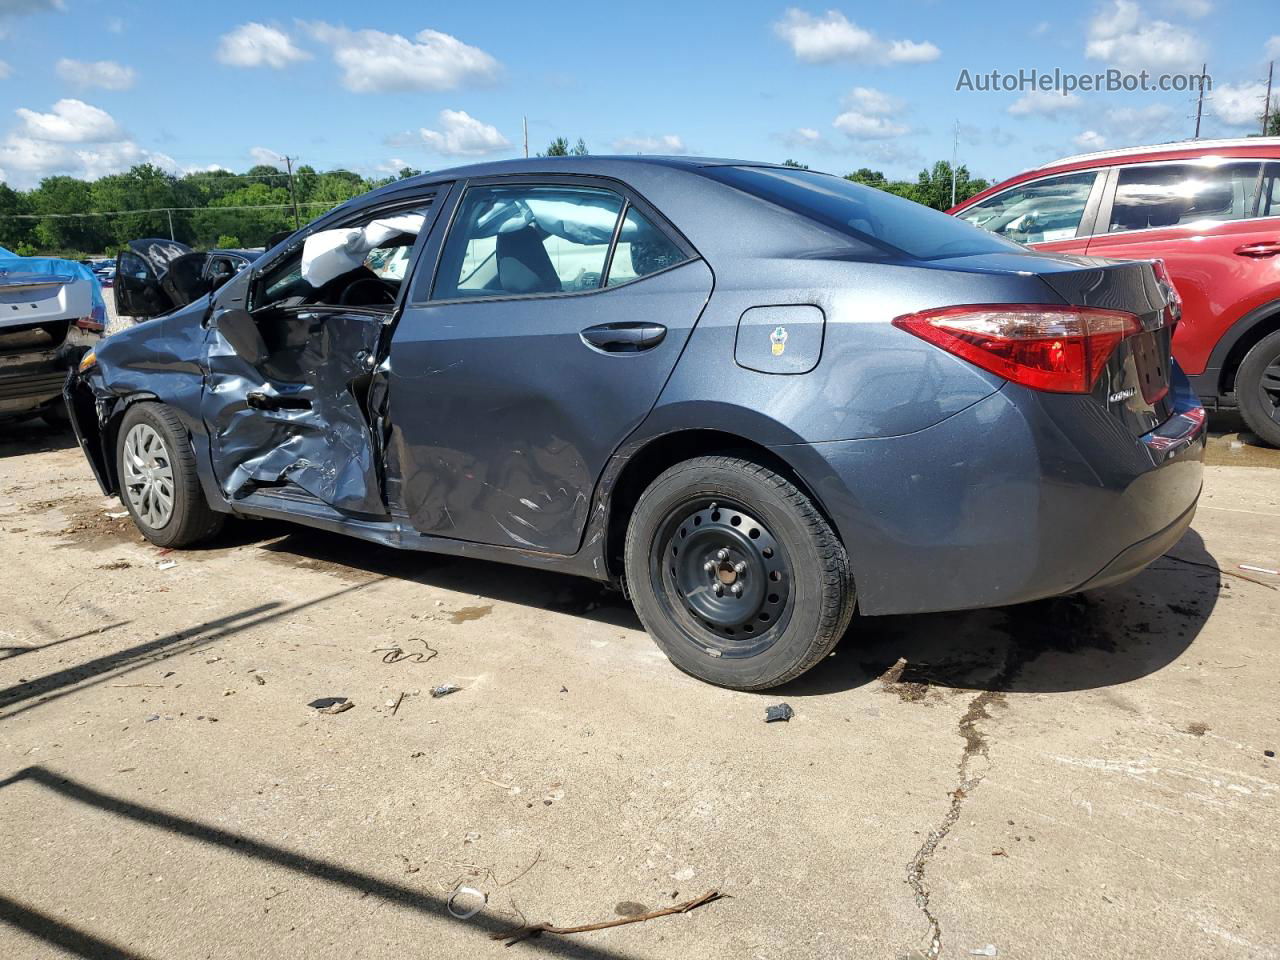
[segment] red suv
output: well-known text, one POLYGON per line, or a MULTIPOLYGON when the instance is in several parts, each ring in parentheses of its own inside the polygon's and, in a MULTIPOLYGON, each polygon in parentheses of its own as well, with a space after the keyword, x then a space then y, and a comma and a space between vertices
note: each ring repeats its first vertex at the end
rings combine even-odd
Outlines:
POLYGON ((999 183, 948 211, 973 224, 1038 249, 1121 259, 1162 259, 1183 301, 1183 312, 1173 340, 1174 355, 1209 409, 1238 408, 1249 427, 1264 441, 1280 447, 1280 137, 1231 140, 1205 140, 1093 153, 1060 160, 999 183))

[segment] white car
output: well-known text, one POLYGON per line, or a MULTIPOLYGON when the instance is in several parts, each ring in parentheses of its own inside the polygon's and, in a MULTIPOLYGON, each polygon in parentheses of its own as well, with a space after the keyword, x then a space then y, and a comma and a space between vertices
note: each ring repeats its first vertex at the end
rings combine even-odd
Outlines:
POLYGON ((67 373, 102 336, 106 323, 105 304, 99 282, 90 269, 79 263, 63 259, 39 257, 21 257, 0 246, 0 421, 40 415, 52 424, 63 425, 68 419, 62 393, 67 373))

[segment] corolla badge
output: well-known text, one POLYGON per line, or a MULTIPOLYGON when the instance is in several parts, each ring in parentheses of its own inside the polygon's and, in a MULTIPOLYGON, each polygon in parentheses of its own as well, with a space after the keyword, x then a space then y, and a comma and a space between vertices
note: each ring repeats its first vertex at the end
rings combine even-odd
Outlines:
POLYGON ((784 326, 779 325, 774 329, 770 335, 771 348, 773 356, 782 356, 784 352, 788 334, 784 326))
POLYGON ((1131 387, 1127 387, 1111 394, 1108 398, 1109 402, 1114 403, 1120 402, 1132 398, 1136 393, 1136 388, 1131 387))

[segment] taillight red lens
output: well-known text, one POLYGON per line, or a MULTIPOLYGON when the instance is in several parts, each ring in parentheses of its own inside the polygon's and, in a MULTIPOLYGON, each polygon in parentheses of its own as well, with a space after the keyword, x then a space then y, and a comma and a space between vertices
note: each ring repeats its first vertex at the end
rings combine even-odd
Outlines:
POLYGON ((1117 345, 1126 337, 1142 332, 1139 317, 1127 312, 1065 306, 1025 304, 988 304, 948 307, 897 317, 892 324, 980 367, 1016 383, 1038 390, 1067 393, 1089 393, 1117 345))
POLYGON ((74 321, 74 325, 80 329, 89 332, 102 333, 105 329, 105 307, 101 305, 95 305, 92 309, 91 315, 84 317, 78 318, 74 321))

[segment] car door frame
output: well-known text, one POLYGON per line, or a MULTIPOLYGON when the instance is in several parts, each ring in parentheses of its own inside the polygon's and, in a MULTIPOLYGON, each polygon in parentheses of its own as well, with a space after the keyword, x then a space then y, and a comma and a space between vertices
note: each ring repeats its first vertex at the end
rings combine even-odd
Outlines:
MULTIPOLYGON (((301 257, 301 249, 308 237, 322 230, 339 229, 426 205, 424 222, 409 256, 409 267, 394 304, 386 311, 370 307, 329 304, 310 304, 282 309, 297 315, 335 313, 366 315, 380 327, 370 350, 369 371, 372 378, 366 403, 361 408, 376 478, 376 490, 368 491, 386 506, 386 473, 380 421, 386 410, 376 411, 374 404, 375 395, 385 397, 386 373, 382 368, 389 345, 392 322, 402 312, 408 287, 414 278, 421 251, 439 220, 440 198, 447 197, 451 182, 426 184, 414 190, 400 191, 380 202, 366 204, 343 215, 319 220, 308 228, 292 235, 295 239, 269 258, 264 257, 250 264, 232 279, 246 273, 244 296, 224 305, 225 309, 210 311, 205 320, 210 339, 217 335, 218 318, 238 301, 251 316, 274 309, 276 305, 254 303, 264 274, 297 253, 301 257)), ((215 424, 208 419, 211 410, 202 399, 201 415, 212 435, 215 424)), ((214 375, 210 358, 206 357, 206 396, 209 381, 214 375)), ((333 510, 346 513, 332 504, 327 504, 333 510)))
MULTIPOLYGON (((708 261, 679 228, 635 187, 617 178, 598 175, 524 172, 463 178, 451 183, 446 204, 442 204, 414 270, 414 279, 401 290, 410 299, 399 304, 384 341, 384 359, 388 358, 401 319, 408 307, 457 306, 476 303, 515 302, 578 298, 610 293, 699 261, 705 264, 714 284, 714 273, 708 261), (588 290, 433 299, 432 295, 439 275, 445 246, 454 229, 462 202, 470 188, 488 186, 576 186, 609 190, 623 199, 598 287, 588 290), (632 205, 686 255, 674 264, 613 286, 606 285, 622 225, 632 205)), ((578 537, 573 553, 563 554, 477 540, 458 540, 465 550, 488 550, 568 561, 577 556, 593 535, 596 507, 602 494, 612 457, 607 457, 590 483, 589 501, 592 507, 578 537)), ((630 435, 618 438, 612 453, 625 447, 630 435)), ((419 531, 419 536, 450 542, 450 538, 419 531)), ((705 300, 691 324, 695 327, 706 304, 705 300)), ((384 451, 384 472, 391 473, 384 451)))

